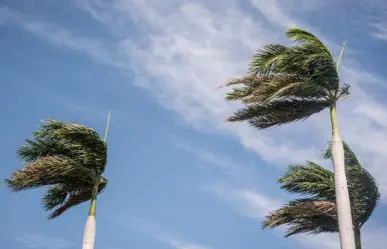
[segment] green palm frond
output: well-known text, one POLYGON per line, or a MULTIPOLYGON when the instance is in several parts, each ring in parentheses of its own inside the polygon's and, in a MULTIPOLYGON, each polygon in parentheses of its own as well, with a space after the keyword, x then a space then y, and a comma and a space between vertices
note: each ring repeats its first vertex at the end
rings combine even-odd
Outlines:
POLYGON ((69 123, 59 122, 55 120, 46 119, 40 127, 40 130, 34 133, 34 137, 39 140, 43 139, 56 141, 59 140, 63 143, 67 144, 71 149, 77 151, 77 149, 81 149, 86 152, 80 155, 80 160, 83 160, 85 164, 87 164, 94 168, 98 166, 100 173, 102 173, 106 164, 107 152, 107 145, 99 136, 97 132, 92 129, 76 123, 69 123))
POLYGON ((226 120, 230 122, 235 122, 248 121, 249 124, 259 129, 264 129, 273 126, 280 125, 298 120, 302 120, 306 119, 313 114, 320 111, 329 106, 329 102, 323 100, 311 99, 308 100, 304 99, 295 100, 284 99, 281 99, 264 104, 252 104, 234 113, 235 114, 226 120))
POLYGON ((287 230, 286 237, 300 233, 309 233, 316 234, 322 232, 337 232, 338 230, 336 212, 336 206, 334 202, 326 201, 310 198, 300 199, 290 202, 283 207, 272 212, 266 217, 262 224, 263 228, 274 228, 283 225, 287 225, 287 230))
POLYGON ((263 75, 261 76, 273 74, 273 70, 275 70, 276 66, 280 63, 282 58, 287 54, 288 48, 280 44, 268 44, 262 47, 264 48, 258 50, 249 65, 249 71, 252 76, 263 75))
MULTIPOLYGON (((289 192, 300 194, 306 198, 289 202, 285 206, 270 213, 263 222, 263 228, 272 228, 284 225, 288 226, 287 236, 300 233, 306 233, 337 232, 338 228, 335 202, 335 194, 334 173, 311 161, 307 161, 305 165, 295 165, 289 166, 288 171, 277 181, 281 184, 281 188, 289 192)), ((371 174, 360 165, 356 156, 350 147, 344 142, 345 166, 348 183, 354 227, 360 229, 372 214, 378 203, 380 196, 377 185, 371 174)), ((322 155, 327 159, 331 158, 330 147, 330 143, 322 155)))
POLYGON ((316 198, 323 199, 335 202, 335 195, 334 174, 330 171, 319 165, 308 160, 305 166, 301 165, 293 165, 289 166, 287 171, 278 181, 281 185, 281 189, 284 189, 289 192, 296 193, 308 196, 312 196, 312 198, 316 198))
POLYGON ((252 77, 250 76, 238 78, 232 78, 226 85, 237 84, 243 84, 244 86, 232 89, 231 93, 227 93, 226 99, 231 101, 240 100, 245 104, 258 103, 266 103, 272 100, 280 99, 285 97, 288 99, 297 100, 305 98, 310 99, 323 99, 326 95, 325 89, 317 85, 311 83, 307 80, 294 75, 273 75, 269 76, 258 76, 252 77))
MULTIPOLYGON (((63 196, 52 196, 54 195, 49 196, 48 193, 43 197, 42 202, 45 207, 50 210, 54 209, 56 206, 56 209, 49 215, 48 219, 53 219, 59 216, 69 209, 82 203, 90 200, 92 196, 93 184, 88 185, 80 186, 74 189, 70 189, 67 193, 68 198, 63 201, 59 198, 63 196), (58 205, 53 205, 56 204, 58 205)), ((102 193, 106 187, 108 182, 106 178, 101 177, 100 183, 98 187, 98 194, 102 193)), ((62 189, 62 195, 64 192, 62 189)))
POLYGON ((17 152, 18 155, 25 163, 24 167, 13 173, 10 178, 5 180, 9 188, 13 191, 18 191, 45 186, 49 187, 42 199, 42 205, 47 211, 55 209, 49 218, 53 218, 58 216, 68 209, 92 198, 92 190, 98 180, 99 182, 99 192, 103 191, 108 181, 100 175, 104 172, 107 161, 107 145, 94 130, 76 123, 66 123, 48 119, 39 127, 39 130, 33 133, 33 139, 26 139, 25 143, 17 152))
MULTIPOLYGON (((360 164, 355 154, 350 147, 350 146, 343 141, 344 154, 345 158, 345 163, 346 167, 349 166, 359 166, 360 164)), ((332 146, 331 142, 329 142, 323 152, 323 154, 322 154, 324 159, 328 159, 332 160, 332 146)))
POLYGON ((334 104, 338 98, 342 98, 348 95, 348 86, 339 89, 339 79, 334 58, 326 46, 314 35, 306 31, 298 29, 290 29, 285 33, 295 44, 289 47, 278 44, 269 44, 258 50, 249 65, 249 74, 242 77, 229 80, 224 86, 236 86, 226 95, 226 99, 230 101, 240 100, 246 107, 236 112, 228 121, 247 121, 256 128, 263 129, 304 119, 334 104), (285 111, 286 106, 290 106, 285 111))
POLYGON ((69 158, 56 156, 42 157, 38 160, 29 164, 13 173, 10 179, 6 179, 6 183, 10 189, 17 192, 26 189, 35 188, 55 184, 65 183, 70 180, 74 181, 77 180, 87 182, 92 182, 94 175, 86 168, 69 158))
POLYGON ((71 192, 73 188, 72 187, 65 184, 60 184, 49 188, 46 192, 42 199, 42 204, 46 211, 54 209, 55 207, 63 204, 66 200, 69 192, 71 192))
MULTIPOLYGON (((343 144, 345 155, 346 174, 348 181, 348 188, 350 193, 351 203, 351 207, 357 222, 360 227, 365 223, 372 214, 377 205, 380 198, 380 193, 378 189, 378 186, 373 176, 366 170, 361 166, 355 154, 349 146, 344 141, 343 144)), ((331 143, 329 143, 323 153, 323 157, 327 159, 332 159, 331 148, 331 143)))

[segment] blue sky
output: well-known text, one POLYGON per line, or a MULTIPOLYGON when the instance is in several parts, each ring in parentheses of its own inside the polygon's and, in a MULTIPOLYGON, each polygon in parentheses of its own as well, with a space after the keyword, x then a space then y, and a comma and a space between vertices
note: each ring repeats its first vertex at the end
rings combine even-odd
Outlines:
MULTIPOLYGON (((189 0, 69 0, 1 0, 0 5, 0 105, 4 121, 0 125, 3 135, 0 175, 2 179, 21 166, 14 152, 36 128, 42 118, 79 122, 103 132, 109 108, 113 109, 109 134, 109 161, 106 173, 110 185, 98 200, 96 249, 150 248, 178 249, 291 248, 338 248, 338 234, 284 238, 282 229, 265 231, 260 228, 260 222, 266 213, 292 197, 279 190, 276 180, 289 163, 301 163, 307 160, 321 161, 319 154, 330 137, 329 117, 325 111, 303 122, 264 131, 256 131, 244 124, 227 124, 222 120, 239 107, 238 103, 227 103, 224 99, 225 90, 216 87, 227 79, 243 73, 254 50, 269 42, 288 43, 283 34, 287 27, 305 28, 317 34, 337 56, 343 40, 349 40, 340 72, 342 81, 352 85, 350 98, 339 104, 339 122, 343 136, 378 180, 382 194, 381 203, 374 215, 364 228, 363 239, 366 248, 380 249, 386 242, 386 203, 387 143, 386 74, 387 24, 384 20, 387 4, 380 0, 329 0, 321 1, 295 0, 189 0)), ((12 194, 3 184, 0 188, 1 209, 0 216, 0 238, 4 248, 70 249, 80 248, 88 204, 74 208, 58 219, 48 221, 40 203, 41 189, 12 194)), ((329 162, 321 162, 329 167, 329 162)))

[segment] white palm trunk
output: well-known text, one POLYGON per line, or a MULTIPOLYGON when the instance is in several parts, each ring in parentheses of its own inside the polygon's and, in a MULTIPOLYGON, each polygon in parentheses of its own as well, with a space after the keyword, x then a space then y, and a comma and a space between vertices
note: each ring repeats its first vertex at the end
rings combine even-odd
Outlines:
POLYGON ((96 230, 96 221, 95 216, 88 216, 85 227, 83 240, 82 249, 94 249, 95 238, 96 230))
MULTIPOLYGON (((98 190, 100 182, 100 174, 97 180, 94 184, 90 206, 89 214, 85 227, 83 240, 82 249, 94 249, 95 240, 96 232, 96 204, 98 192, 98 190)), ((106 125, 104 137, 103 141, 106 142, 109 125, 110 121, 110 116, 111 112, 109 109, 108 117, 106 125)))
POLYGON ((338 127, 336 115, 336 107, 332 105, 331 110, 332 132, 332 156, 334 168, 336 201, 337 206, 337 210, 339 230, 340 237, 341 249, 355 249, 356 247, 352 218, 350 202, 349 194, 345 170, 345 165, 344 150, 338 127))

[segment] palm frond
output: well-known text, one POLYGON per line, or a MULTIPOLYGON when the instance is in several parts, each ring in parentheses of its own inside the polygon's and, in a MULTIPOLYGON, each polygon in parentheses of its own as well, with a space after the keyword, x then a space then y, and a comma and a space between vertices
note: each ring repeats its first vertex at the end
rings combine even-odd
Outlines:
POLYGON ((245 86, 235 88, 229 93, 227 93, 226 100, 241 100, 243 104, 258 103, 265 103, 272 100, 276 100, 285 97, 288 99, 295 98, 301 99, 311 98, 316 99, 323 98, 328 94, 323 87, 313 84, 307 79, 292 75, 272 75, 270 76, 254 76, 256 77, 247 76, 239 78, 234 78, 230 80, 228 84, 242 84, 245 86))
MULTIPOLYGON (((69 209, 82 203, 90 200, 92 196, 93 184, 89 184, 73 190, 72 191, 68 193, 68 197, 65 201, 58 204, 56 209, 48 216, 48 219, 53 219, 59 216, 65 212, 69 209)), ((108 183, 107 179, 102 177, 100 183, 98 187, 98 194, 102 193, 105 189, 108 183)), ((43 205, 47 206, 49 202, 53 202, 53 200, 51 200, 43 199, 43 205)))
MULTIPOLYGON (((307 161, 306 165, 295 165, 289 166, 288 171, 277 181, 281 184, 281 188, 289 192, 300 194, 306 198, 290 202, 283 207, 270 213, 263 222, 264 228, 272 228, 283 225, 288 225, 287 236, 299 233, 307 233, 334 232, 338 231, 335 202, 336 204, 335 196, 334 173, 311 161, 307 161)), ((345 167, 348 183, 354 227, 360 229, 372 214, 379 201, 380 195, 377 185, 371 174, 360 165, 356 156, 350 147, 344 142, 345 156, 345 167)), ((332 156, 331 151, 330 143, 322 155, 329 160, 332 156)))
POLYGON ((86 168, 69 158, 56 156, 49 156, 47 157, 43 157, 38 160, 31 163, 13 173, 10 179, 6 179, 6 183, 10 189, 17 192, 22 190, 40 187, 49 185, 65 183, 78 180, 81 181, 88 182, 92 181, 94 176, 89 169, 86 168))
POLYGON ((234 113, 234 115, 228 118, 227 121, 232 122, 238 122, 247 121, 253 126, 259 129, 263 129, 274 126, 281 125, 299 120, 303 120, 306 119, 313 114, 319 112, 328 106, 329 106, 329 102, 324 100, 310 99, 311 100, 301 99, 281 99, 264 104, 252 104, 234 113))
POLYGON ((334 174, 330 171, 319 165, 311 161, 307 161, 306 165, 293 165, 289 166, 287 172, 277 182, 281 184, 281 189, 285 189, 286 191, 301 194, 307 196, 311 196, 314 198, 318 198, 328 200, 334 202, 335 200, 335 195, 334 174))
POLYGON ((277 44, 272 44, 266 45, 256 53, 249 66, 249 72, 254 76, 258 75, 285 74, 301 76, 309 79, 315 84, 323 87, 328 90, 332 90, 337 91, 339 81, 335 63, 332 55, 328 49, 319 39, 309 32, 299 29, 288 29, 286 34, 290 40, 297 42, 296 46, 288 47, 277 44))
MULTIPOLYGON (((352 211, 355 218, 360 228, 366 222, 372 214, 374 210, 378 204, 380 198, 380 194, 377 183, 372 175, 365 169, 361 165, 355 154, 352 150, 349 145, 343 142, 345 161, 345 165, 346 175, 348 182, 348 187, 350 195, 352 211)), ((331 148, 331 143, 329 143, 323 153, 323 157, 327 159, 332 159, 331 148)))
POLYGON ((295 42, 294 46, 285 46, 278 44, 269 44, 258 50, 249 64, 249 75, 238 78, 234 78, 228 81, 225 86, 241 84, 226 95, 226 99, 230 101, 240 100, 246 107, 238 111, 228 121, 247 121, 253 126, 259 129, 263 129, 304 119, 328 107, 339 98, 348 94, 348 88, 339 88, 339 79, 334 58, 326 46, 314 35, 306 31, 298 29, 289 29, 286 33, 289 39, 295 42))
POLYGON ((83 165, 99 172, 102 173, 106 164, 107 152, 106 143, 103 142, 95 131, 84 126, 74 123, 65 123, 52 120, 45 120, 38 131, 33 133, 34 141, 29 139, 26 140, 26 144, 18 150, 18 155, 27 162, 31 162, 37 160, 41 157, 48 156, 64 156, 69 157, 83 165))
POLYGON ((327 201, 311 198, 307 198, 305 199, 300 199, 290 202, 283 207, 274 211, 270 212, 268 216, 266 216, 262 224, 263 228, 274 228, 283 225, 287 225, 286 237, 300 233, 310 233, 315 234, 323 232, 334 232, 338 231, 336 211, 336 206, 334 202, 327 201))
POLYGON ((65 184, 60 184, 49 188, 46 192, 42 199, 42 204, 46 211, 51 210, 58 206, 62 204, 66 201, 68 194, 71 190, 71 187, 70 187, 65 184))
POLYGON ((251 61, 249 65, 249 73, 254 76, 261 75, 268 75, 272 74, 276 67, 280 62, 282 58, 286 53, 289 49, 287 47, 280 44, 268 44, 262 47, 264 48, 258 50, 251 61))

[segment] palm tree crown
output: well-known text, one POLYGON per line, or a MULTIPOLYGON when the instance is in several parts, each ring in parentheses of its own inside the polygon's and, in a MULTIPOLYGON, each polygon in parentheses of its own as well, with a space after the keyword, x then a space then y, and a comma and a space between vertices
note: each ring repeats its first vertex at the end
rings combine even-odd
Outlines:
MULTIPOLYGON (((286 236, 302 233, 308 233, 317 234, 323 232, 339 232, 337 216, 334 177, 334 173, 311 161, 307 161, 306 165, 296 165, 290 166, 287 172, 278 180, 282 188, 289 192, 300 194, 302 198, 289 202, 281 208, 271 212, 263 222, 263 228, 272 228, 287 224, 287 231, 286 236)), ((360 238, 360 229, 372 214, 378 202, 380 195, 377 184, 371 174, 361 166, 355 155, 349 146, 344 143, 346 172, 351 203, 353 222, 353 227, 360 238)), ((328 159, 332 158, 330 145, 323 153, 324 158, 328 159)))
POLYGON ((335 104, 338 99, 348 95, 349 84, 340 89, 338 74, 333 56, 328 49, 319 39, 309 32, 298 29, 287 29, 286 36, 297 44, 293 46, 286 46, 278 44, 270 44, 266 45, 256 53, 249 65, 249 75, 242 77, 230 79, 224 86, 240 85, 227 94, 226 99, 231 101, 240 100, 247 106, 239 110, 226 120, 233 122, 247 121, 253 126, 259 129, 264 129, 270 127, 308 118, 309 116, 335 104))
POLYGON ((18 150, 18 156, 25 161, 25 166, 13 173, 9 179, 5 179, 7 184, 12 191, 18 191, 46 186, 49 187, 44 195, 42 199, 42 204, 47 211, 52 210, 48 218, 51 219, 57 217, 70 208, 91 199, 94 183, 99 182, 98 189, 98 193, 102 192, 105 188, 107 184, 107 180, 101 176, 105 169, 107 161, 107 145, 93 129, 84 126, 76 123, 64 123, 49 119, 44 121, 39 130, 33 133, 33 140, 26 138, 26 144, 18 150))

